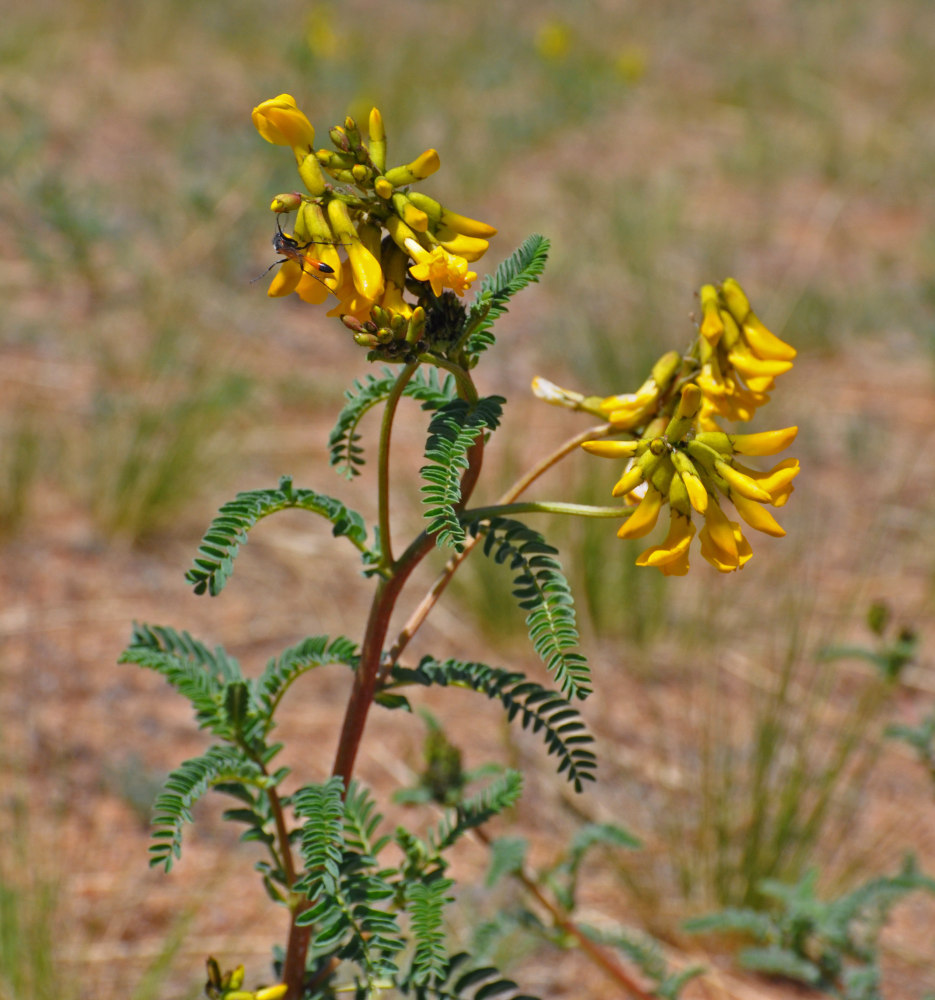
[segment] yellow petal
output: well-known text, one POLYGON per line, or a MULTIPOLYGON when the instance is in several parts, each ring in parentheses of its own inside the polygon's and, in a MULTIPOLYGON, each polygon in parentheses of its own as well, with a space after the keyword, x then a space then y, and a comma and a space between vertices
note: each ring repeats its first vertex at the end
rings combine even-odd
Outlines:
POLYGON ((716 502, 710 502, 705 513, 705 533, 712 547, 716 549, 721 561, 725 564, 736 566, 738 555, 737 543, 732 524, 716 502))
POLYGON ((315 131, 305 114, 297 106, 294 98, 287 94, 283 94, 263 102, 253 109, 252 116, 253 123, 262 137, 272 143, 310 150, 314 144, 315 131))
POLYGON ((724 324, 719 314, 717 289, 712 285, 708 284, 701 287, 699 294, 703 313, 703 318, 699 331, 702 337, 712 346, 717 344, 724 332, 724 324))
POLYGON ((449 253, 462 257, 469 262, 474 262, 480 259, 486 252, 490 243, 484 239, 460 234, 447 227, 441 227, 433 234, 439 242, 449 253))
POLYGON ((642 483, 644 479, 644 473, 642 468, 634 462, 624 473, 615 485, 612 492, 613 497, 620 497, 630 492, 642 483))
POLYGON ((663 496, 653 488, 649 488, 641 501, 617 532, 618 538, 629 539, 643 537, 654 528, 662 505, 663 496))
POLYGON ((636 565, 660 568, 667 565, 674 567, 669 571, 674 575, 683 575, 682 566, 687 573, 687 553, 696 529, 693 522, 676 511, 672 511, 669 531, 665 540, 659 545, 651 547, 640 554, 636 561, 636 565))
POLYGON ((586 441, 581 444, 582 448, 591 454, 601 457, 614 458, 629 458, 634 456, 639 445, 639 441, 617 441, 596 440, 592 441, 586 441))
POLYGON ((798 430, 797 425, 781 429, 757 433, 730 435, 732 446, 735 453, 746 455, 771 455, 783 450, 794 441, 798 430))
POLYGON ((765 534, 775 537, 783 537, 786 533, 771 514, 762 504, 740 495, 732 495, 731 501, 738 513, 745 522, 753 528, 765 534))
POLYGON ((728 359, 734 367, 744 378, 748 383, 751 378, 763 376, 773 378, 790 370, 793 366, 793 362, 788 360, 762 359, 755 356, 748 350, 742 350, 739 346, 728 354, 728 359))
POLYGON ((302 271, 300 265, 295 261, 287 260, 280 267, 269 285, 267 293, 269 297, 280 297, 288 295, 295 291, 302 277, 302 271))
POLYGON ((702 556, 721 573, 737 571, 752 557, 752 550, 736 522, 729 522, 734 536, 736 555, 725 553, 713 540, 706 524, 699 533, 700 546, 702 556))
POLYGON ((680 473, 692 506, 699 514, 704 514, 708 505, 708 493, 699 477, 686 472, 680 473))
POLYGON ((735 493, 748 499, 762 503, 769 503, 771 499, 769 492, 757 484, 754 480, 732 467, 729 463, 722 461, 716 461, 715 466, 717 472, 728 484, 731 490, 731 500, 735 493))
POLYGON ((742 325, 743 333, 752 351, 761 358, 771 360, 791 361, 797 356, 797 351, 770 331, 751 311, 742 325))
POLYGON ((296 289, 297 293, 302 300, 310 304, 319 305, 325 302, 328 296, 330 290, 324 281, 317 279, 306 272, 302 272, 300 280, 296 289))

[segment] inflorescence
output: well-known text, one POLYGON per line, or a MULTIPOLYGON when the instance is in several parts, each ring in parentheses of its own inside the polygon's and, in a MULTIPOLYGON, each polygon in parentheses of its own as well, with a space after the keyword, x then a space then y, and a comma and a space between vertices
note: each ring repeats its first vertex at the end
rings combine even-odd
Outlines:
POLYGON ((477 276, 468 266, 482 257, 496 228, 451 211, 432 198, 410 188, 440 169, 439 153, 430 148, 408 164, 386 168, 387 145, 382 116, 375 107, 370 114, 367 141, 352 118, 328 131, 334 149, 315 148, 315 129, 290 95, 283 94, 254 107, 252 119, 261 136, 271 143, 292 147, 300 177, 308 193, 292 192, 275 196, 270 207, 277 215, 296 212, 293 234, 277 234, 274 243, 285 258, 267 290, 270 296, 284 296, 296 292, 304 301, 323 305, 331 294, 338 300, 328 314, 340 317, 361 345, 370 348, 373 359, 400 360, 424 345, 427 311, 436 311, 441 300, 462 296, 477 276))
POLYGON ((791 369, 796 350, 769 331, 757 317, 737 280, 727 279, 720 286, 706 285, 699 291, 702 313, 697 339, 685 355, 670 350, 656 362, 648 379, 634 393, 605 397, 588 397, 561 388, 538 376, 532 383, 535 395, 553 404, 594 413, 609 423, 612 433, 626 433, 624 440, 588 440, 581 446, 591 454, 627 462, 612 492, 633 508, 617 535, 625 539, 644 537, 653 529, 664 506, 669 505, 670 521, 666 539, 640 553, 636 565, 657 567, 664 575, 685 575, 689 569, 689 548, 696 531, 695 513, 704 520, 699 535, 702 556, 722 573, 741 569, 753 554, 738 522, 730 519, 721 506, 726 498, 746 525, 777 538, 786 533, 766 507, 782 507, 789 498, 800 462, 790 457, 765 472, 743 465, 738 457, 772 455, 786 449, 796 437, 797 427, 758 433, 736 434, 723 431, 716 420, 747 421, 767 402, 777 376, 791 369))

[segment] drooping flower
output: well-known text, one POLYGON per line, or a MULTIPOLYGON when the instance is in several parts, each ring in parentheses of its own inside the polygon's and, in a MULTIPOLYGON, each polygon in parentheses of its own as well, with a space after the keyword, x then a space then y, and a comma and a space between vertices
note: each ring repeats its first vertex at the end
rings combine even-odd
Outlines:
POLYGON ((636 561, 637 566, 649 566, 657 568, 666 576, 675 575, 679 576, 686 575, 690 569, 688 556, 690 544, 695 534, 695 527, 691 519, 673 508, 670 514, 670 528, 665 540, 659 545, 652 546, 640 554, 636 561))
POLYGON ((623 440, 596 438, 581 445, 590 454, 623 461, 623 469, 611 492, 632 509, 617 534, 623 539, 640 538, 652 531, 664 506, 670 506, 670 531, 665 541, 644 551, 637 560, 639 566, 654 566, 670 576, 688 572, 688 549, 695 532, 692 521, 697 514, 704 520, 699 534, 702 556, 721 572, 732 572, 744 566, 753 553, 737 521, 730 519, 720 505, 725 501, 732 504, 740 521, 762 533, 780 538, 786 533, 768 508, 782 508, 793 491, 792 482, 800 471, 798 460, 789 458, 765 472, 740 463, 738 456, 773 455, 789 446, 797 434, 797 427, 754 433, 726 433, 715 419, 749 420, 768 399, 776 378, 790 369, 795 349, 770 333, 754 314, 739 284, 730 278, 720 286, 706 285, 700 291, 702 315, 694 348, 685 354, 670 351, 658 360, 649 377, 636 391, 600 398, 570 391, 537 377, 533 390, 548 403, 599 414, 623 440))

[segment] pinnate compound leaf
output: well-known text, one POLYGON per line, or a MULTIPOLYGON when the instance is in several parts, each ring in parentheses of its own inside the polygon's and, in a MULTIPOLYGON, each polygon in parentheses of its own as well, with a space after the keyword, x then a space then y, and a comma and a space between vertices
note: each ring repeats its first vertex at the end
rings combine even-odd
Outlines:
POLYGON ((192 703, 200 727, 209 729, 222 738, 231 738, 236 730, 228 712, 228 690, 231 685, 244 683, 238 662, 227 655, 220 646, 212 650, 186 632, 179 632, 168 627, 135 624, 129 646, 122 653, 119 662, 135 664, 156 671, 192 703))
POLYGON ((395 896, 395 889, 388 879, 392 872, 376 871, 377 860, 371 853, 354 850, 355 846, 367 846, 359 839, 368 832, 370 811, 358 788, 349 789, 353 797, 350 818, 342 798, 343 780, 335 776, 323 785, 304 786, 294 797, 295 813, 304 820, 300 842, 307 873, 296 887, 306 893, 312 905, 297 918, 300 924, 315 926, 315 947, 324 953, 332 949, 338 958, 355 963, 361 968, 368 991, 380 979, 392 979, 399 971, 393 956, 405 946, 402 933, 394 914, 379 905, 395 896))
POLYGON ((256 681, 256 696, 270 719, 286 691, 293 682, 305 673, 320 666, 341 662, 353 669, 357 667, 359 656, 356 644, 344 637, 338 637, 332 640, 326 635, 307 637, 295 646, 287 648, 275 658, 269 660, 263 673, 256 681))
POLYGON ((497 969, 491 966, 483 966, 461 971, 472 960, 467 953, 461 952, 449 958, 440 980, 427 984, 415 983, 409 975, 398 986, 405 997, 413 996, 417 1000, 495 1000, 540 1000, 536 996, 518 992, 517 983, 503 977, 497 969))
POLYGON ((522 673, 489 666, 482 663, 453 660, 439 661, 426 655, 415 669, 394 666, 391 676, 392 682, 461 687, 480 692, 490 698, 499 700, 506 710, 509 721, 519 720, 523 728, 542 735, 550 755, 555 755, 558 761, 558 772, 565 775, 578 792, 583 789, 583 783, 593 780, 596 758, 590 747, 593 742, 578 711, 560 694, 526 678, 522 673))
MULTIPOLYGON (((363 448, 359 445, 360 436, 357 430, 360 421, 368 411, 382 402, 389 396, 398 378, 398 374, 385 366, 380 376, 368 374, 363 381, 355 380, 353 388, 345 392, 345 403, 329 438, 330 462, 339 474, 348 479, 360 474, 360 469, 365 463, 363 448)), ((407 383, 402 395, 421 401, 425 410, 436 410, 455 396, 455 379, 449 374, 440 380, 436 369, 418 370, 407 383)))
POLYGON ((293 801, 296 815, 304 820, 301 836, 301 853, 308 873, 302 886, 309 898, 314 899, 323 893, 333 897, 337 891, 344 846, 344 807, 342 799, 344 788, 343 780, 339 777, 334 777, 322 785, 306 785, 297 792, 293 801))
POLYGON ((184 762, 169 775, 164 791, 157 798, 154 806, 153 831, 154 842, 150 849, 150 866, 162 865, 169 872, 174 860, 181 856, 182 825, 192 822, 191 810, 194 804, 210 787, 230 784, 240 786, 247 785, 259 788, 267 788, 275 784, 275 779, 264 774, 259 767, 235 748, 214 746, 202 755, 184 762))
POLYGON ((546 542, 541 534, 516 520, 498 517, 487 520, 469 522, 468 531, 473 535, 484 534, 483 552, 498 563, 507 563, 514 574, 513 594, 520 608, 527 612, 526 623, 530 638, 537 653, 555 677, 565 697, 584 699, 590 692, 590 676, 587 661, 576 649, 579 640, 571 590, 556 556, 557 550, 546 542))
POLYGON ((261 519, 279 511, 292 508, 306 510, 322 516, 331 522, 333 535, 347 537, 360 552, 366 565, 372 566, 378 562, 378 555, 368 547, 366 526, 360 514, 348 508, 340 500, 306 489, 294 489, 290 477, 282 477, 279 488, 243 492, 222 506, 202 540, 192 568, 185 575, 197 594, 209 593, 214 597, 222 591, 233 571, 233 564, 241 545, 246 543, 249 530, 261 519))
POLYGON ((465 353, 473 359, 492 345, 496 341, 492 329, 495 319, 507 311, 511 297, 532 282, 537 282, 545 267, 550 247, 549 239, 534 233, 508 258, 500 264, 494 274, 485 276, 475 300, 469 308, 465 327, 469 331, 465 343, 465 353))
POLYGON ((482 825, 498 814, 514 805, 521 795, 523 786, 523 777, 518 771, 506 770, 503 775, 493 780, 489 786, 475 795, 466 798, 452 810, 449 810, 429 839, 435 852, 440 855, 450 847, 466 832, 482 825))
POLYGON ((453 399, 437 410, 430 423, 425 455, 429 463, 420 470, 423 481, 421 489, 424 515, 429 521, 426 533, 435 535, 438 546, 450 545, 460 550, 465 539, 465 533, 455 508, 461 500, 461 475, 469 464, 468 453, 478 436, 494 430, 499 424, 505 399, 499 396, 482 397, 473 403, 460 399, 453 399))
POLYGON ((409 914, 415 945, 409 978, 415 985, 442 981, 445 975, 448 957, 445 945, 445 935, 443 920, 445 904, 453 899, 447 892, 454 886, 454 880, 437 877, 429 880, 408 882, 405 890, 407 910, 409 914))

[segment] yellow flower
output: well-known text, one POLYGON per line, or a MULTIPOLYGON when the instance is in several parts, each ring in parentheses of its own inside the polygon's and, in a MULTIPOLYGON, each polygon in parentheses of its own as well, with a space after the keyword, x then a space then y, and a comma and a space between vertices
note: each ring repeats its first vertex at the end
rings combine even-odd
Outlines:
POLYGON ((643 497, 630 516, 623 524, 617 532, 619 538, 628 539, 643 537, 655 527, 664 499, 662 494, 650 485, 643 497))
POLYGON ((345 268, 339 285, 335 290, 335 294, 338 298, 338 304, 328 311, 327 315, 340 317, 351 316, 363 322, 368 319, 376 301, 361 294, 356 285, 350 268, 345 268))
POLYGON ((705 524, 699 535, 702 556, 722 573, 739 570, 752 557, 752 550, 736 522, 730 522, 717 503, 710 503, 705 514, 705 524))
POLYGON ((297 106, 295 99, 290 94, 283 94, 263 102, 252 110, 252 120, 260 135, 270 143, 289 146, 307 151, 313 148, 315 131, 308 118, 297 106))
POLYGON ((408 271, 415 280, 429 283, 435 295, 440 296, 445 288, 450 288, 461 297, 477 277, 476 272, 468 271, 467 262, 463 258, 450 253, 439 245, 431 251, 424 250, 414 239, 407 239, 405 243, 407 251, 416 262, 408 271))
POLYGON ((695 533, 695 527, 691 519, 674 509, 670 510, 670 527, 666 539, 660 544, 646 549, 636 560, 637 566, 651 566, 659 569, 666 576, 674 575, 681 576, 686 574, 689 570, 688 554, 690 545, 695 533))

